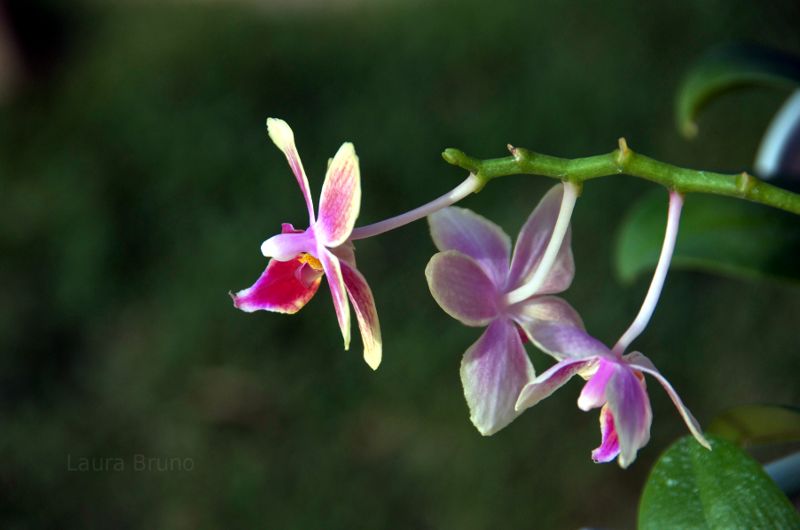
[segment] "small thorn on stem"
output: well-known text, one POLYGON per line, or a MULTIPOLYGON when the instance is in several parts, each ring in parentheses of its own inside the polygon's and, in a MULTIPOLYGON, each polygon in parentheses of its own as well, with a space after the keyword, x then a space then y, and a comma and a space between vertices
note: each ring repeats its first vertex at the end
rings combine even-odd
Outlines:
POLYGON ((743 195, 747 195, 752 189, 755 185, 757 181, 755 177, 746 172, 741 172, 737 177, 736 182, 736 186, 739 193, 743 195))
POLYGON ((629 147, 625 138, 621 136, 618 140, 618 146, 617 163, 622 167, 628 161, 630 157, 633 153, 629 147))
POLYGON ((521 155, 518 149, 511 144, 507 144, 507 148, 511 154, 517 162, 521 161, 521 155))

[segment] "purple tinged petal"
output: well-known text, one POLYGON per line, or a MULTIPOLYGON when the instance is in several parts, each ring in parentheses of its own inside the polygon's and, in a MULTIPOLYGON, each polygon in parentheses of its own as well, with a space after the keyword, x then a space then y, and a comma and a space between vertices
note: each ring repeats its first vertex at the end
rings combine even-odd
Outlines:
POLYGON ((613 358, 612 354, 608 348, 598 340, 592 337, 580 327, 576 327, 572 322, 567 322, 536 320, 525 320, 516 315, 516 319, 537 348, 559 360, 570 359, 581 359, 591 357, 600 357, 613 358))
POLYGON ((618 461, 622 468, 626 468, 635 460, 638 450, 649 441, 652 416, 649 400, 643 382, 633 370, 623 364, 610 363, 614 370, 606 386, 606 396, 610 412, 614 419, 614 425, 619 441, 620 452, 618 461))
POLYGON ((470 419, 482 435, 487 436, 495 433, 513 421, 520 414, 515 409, 515 403, 521 389, 534 375, 534 371, 514 324, 506 319, 498 319, 491 323, 481 336, 466 352, 462 360, 460 373, 465 395, 470 411, 470 419))
POLYGON ((360 209, 361 194, 359 162, 352 143, 344 143, 339 149, 333 159, 327 171, 321 194, 319 210, 319 219, 315 226, 318 239, 326 246, 331 247, 339 246, 347 240, 352 231, 360 209))
MULTIPOLYGON (((508 313, 520 326, 534 345, 559 360, 573 356, 568 352, 563 352, 556 348, 561 348, 560 343, 547 340, 555 337, 548 327, 554 325, 559 325, 566 329, 573 328, 579 331, 584 329, 583 322, 576 310, 563 299, 553 296, 536 296, 509 308, 508 313)), ((563 335, 558 335, 554 338, 560 339, 563 335)))
POLYGON ((318 258, 322 265, 326 275, 331 292, 335 311, 344 341, 344 350, 349 349, 350 339, 350 313, 346 290, 339 259, 335 257, 332 253, 320 245, 318 251, 318 258))
POLYGON ((600 362, 596 372, 590 378, 584 386, 578 400, 578 406, 581 410, 588 411, 592 409, 602 407, 606 402, 606 395, 605 395, 607 383, 614 372, 614 362, 603 359, 600 362))
MULTIPOLYGON (((509 273, 507 290, 511 291, 528 282, 537 269, 554 229, 560 209, 563 195, 563 185, 559 184, 550 189, 531 214, 521 230, 516 243, 509 273)), ((562 292, 568 288, 574 276, 574 261, 571 249, 571 233, 568 229, 559 252, 547 278, 538 290, 536 294, 549 294, 562 292)))
POLYGON ((364 348, 364 359, 373 370, 377 369, 380 364, 382 356, 382 345, 381 332, 376 307, 372 293, 365 279, 357 269, 342 259, 340 265, 345 286, 357 318, 364 348))
POLYGON ((313 225, 315 221, 313 203, 310 194, 308 181, 300 158, 296 148, 293 131, 285 121, 273 118, 267 118, 268 135, 279 149, 283 152, 296 178, 306 203, 309 216, 309 226, 313 225))
POLYGON ((253 286, 232 295, 234 306, 243 311, 248 312, 263 310, 293 314, 300 310, 315 294, 321 281, 321 272, 314 271, 306 264, 299 260, 282 261, 270 260, 268 266, 253 286))
POLYGON ((592 459, 597 463, 604 463, 609 462, 618 456, 620 452, 618 436, 615 427, 613 416, 609 410, 608 406, 603 406, 600 413, 601 441, 601 445, 592 451, 592 459))
POLYGON ((521 303, 515 305, 510 308, 510 311, 521 323, 527 321, 558 323, 572 326, 580 329, 584 329, 583 321, 575 309, 567 302, 562 298, 550 295, 533 297, 521 303))
POLYGON ((432 238, 439 251, 455 250, 471 257, 484 267, 497 286, 501 288, 505 285, 509 266, 510 246, 510 238, 499 226, 485 218, 467 209, 455 207, 448 207, 428 216, 432 238))
POLYGON ((570 359, 562 361, 551 367, 546 371, 531 381, 526 384, 520 393, 515 405, 515 410, 520 411, 538 404, 542 400, 548 397, 567 382, 570 378, 588 368, 595 360, 590 358, 588 359, 570 359))
POLYGON ((665 377, 661 374, 647 357, 638 352, 634 352, 624 357, 625 361, 629 363, 632 369, 647 373, 656 378, 668 394, 681 415, 688 428, 697 441, 707 449, 711 450, 711 445, 705 437, 698 422, 689 410, 684 404, 678 394, 665 377))
POLYGON ((428 263, 425 272, 429 288, 433 297, 443 310, 453 317, 468 326, 484 326, 498 315, 497 300, 499 295, 492 280, 481 265, 472 258, 455 250, 436 253, 428 263))

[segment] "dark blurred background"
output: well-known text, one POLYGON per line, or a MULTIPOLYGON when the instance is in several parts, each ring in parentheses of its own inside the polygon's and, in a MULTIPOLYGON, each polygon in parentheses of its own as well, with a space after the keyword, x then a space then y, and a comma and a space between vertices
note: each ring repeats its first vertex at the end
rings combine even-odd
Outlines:
MULTIPOLYGON (((344 140, 354 141, 362 163, 362 225, 410 209, 452 188, 465 176, 439 158, 450 145, 482 157, 504 156, 506 142, 569 158, 610 151, 623 134, 634 149, 673 163, 735 172, 750 168, 763 130, 788 92, 755 90, 729 95, 703 113, 699 138, 687 143, 673 126, 673 96, 684 71, 706 48, 724 41, 745 40, 800 53, 800 6, 795 2, 665 1, 543 2, 307 0, 303 1, 61 2, 38 0, 0 3, 0 524, 4 528, 278 528, 518 528, 633 527, 639 493, 654 459, 686 429, 661 387, 649 382, 655 417, 651 441, 629 470, 591 463, 589 452, 600 442, 597 415, 576 409, 577 380, 491 438, 482 438, 470 423, 457 371, 462 353, 480 334, 446 316, 429 296, 422 272, 433 250, 424 221, 358 244, 359 265, 374 290, 383 327, 385 361, 374 374, 361 359, 359 341, 344 353, 326 287, 298 316, 235 311, 226 293, 249 286, 266 266, 258 245, 285 221, 303 225, 306 210, 284 159, 265 134, 265 117, 284 117, 294 129, 316 198, 327 160, 344 140), (134 468, 139 457, 148 459, 147 469, 134 468)), ((752 402, 798 403, 797 332, 800 292, 797 287, 674 271, 649 329, 633 346, 651 356, 703 424, 729 406, 752 402)), ((615 234, 630 203, 653 186, 624 176, 587 184, 574 217, 574 251, 579 274, 565 297, 580 310, 590 331, 609 344, 617 338, 637 312, 649 279, 623 286, 611 268, 615 234)), ((552 180, 520 176, 501 179, 462 203, 515 233, 552 180)), ((539 372, 551 363, 544 355, 528 348, 539 372)))

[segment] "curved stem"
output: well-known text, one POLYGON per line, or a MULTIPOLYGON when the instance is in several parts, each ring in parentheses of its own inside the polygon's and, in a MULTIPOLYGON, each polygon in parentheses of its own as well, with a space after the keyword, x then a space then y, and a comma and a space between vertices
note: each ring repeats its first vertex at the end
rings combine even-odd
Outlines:
POLYGON ((468 178, 455 188, 446 194, 424 205, 403 214, 375 223, 361 227, 354 228, 349 239, 357 240, 381 234, 425 217, 441 209, 456 203, 468 195, 480 189, 481 181, 476 175, 470 174, 468 178))
POLYGON ((572 214, 579 192, 579 185, 565 181, 562 199, 557 219, 551 236, 544 253, 534 274, 530 281, 507 294, 505 303, 512 305, 523 301, 537 293, 547 278, 563 244, 570 222, 572 214))
POLYGON ((633 152, 621 137, 618 149, 606 154, 574 159, 559 158, 509 146, 512 156, 502 158, 481 160, 469 156, 459 150, 451 148, 444 151, 443 158, 449 163, 465 169, 479 177, 484 185, 489 180, 507 175, 522 174, 540 175, 579 183, 591 179, 622 173, 656 182, 681 193, 708 193, 745 199, 791 212, 800 215, 800 195, 766 183, 747 173, 734 175, 688 169, 661 162, 633 152))
POLYGON ((648 324, 653 314, 661 293, 667 274, 674 250, 678 232, 680 216, 683 203, 683 198, 681 194, 675 191, 670 191, 667 223, 664 240, 656 269, 654 275, 642 306, 634 321, 618 341, 611 351, 618 355, 622 355, 627 347, 642 333, 648 324))

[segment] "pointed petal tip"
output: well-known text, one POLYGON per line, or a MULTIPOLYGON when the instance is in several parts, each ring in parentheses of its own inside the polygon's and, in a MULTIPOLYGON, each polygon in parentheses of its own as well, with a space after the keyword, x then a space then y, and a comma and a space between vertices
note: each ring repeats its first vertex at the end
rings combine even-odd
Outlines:
POLYGON ((229 290, 228 293, 232 301, 234 308, 242 310, 246 312, 251 312, 244 309, 242 309, 240 306, 238 295, 232 291, 229 290))
POLYGON ((483 426, 476 423, 475 418, 470 418, 473 424, 478 431, 481 436, 485 437, 489 437, 496 433, 500 429, 483 426))
POLYGON ((693 433, 694 436, 698 443, 705 448, 710 451, 714 451, 709 441, 703 434, 704 433, 693 433))
POLYGON ((377 312, 373 295, 366 280, 354 265, 344 260, 340 260, 340 265, 345 287, 355 314, 363 345, 363 359, 375 371, 380 364, 382 356, 382 342, 380 326, 377 312))
POLYGON ((291 128, 285 120, 269 117, 266 122, 269 137, 279 149, 284 150, 286 146, 294 143, 294 136, 291 128))
POLYGON ((382 351, 379 349, 377 352, 373 351, 370 352, 365 349, 364 354, 364 359, 368 366, 374 371, 378 369, 381 363, 382 359, 382 351))

